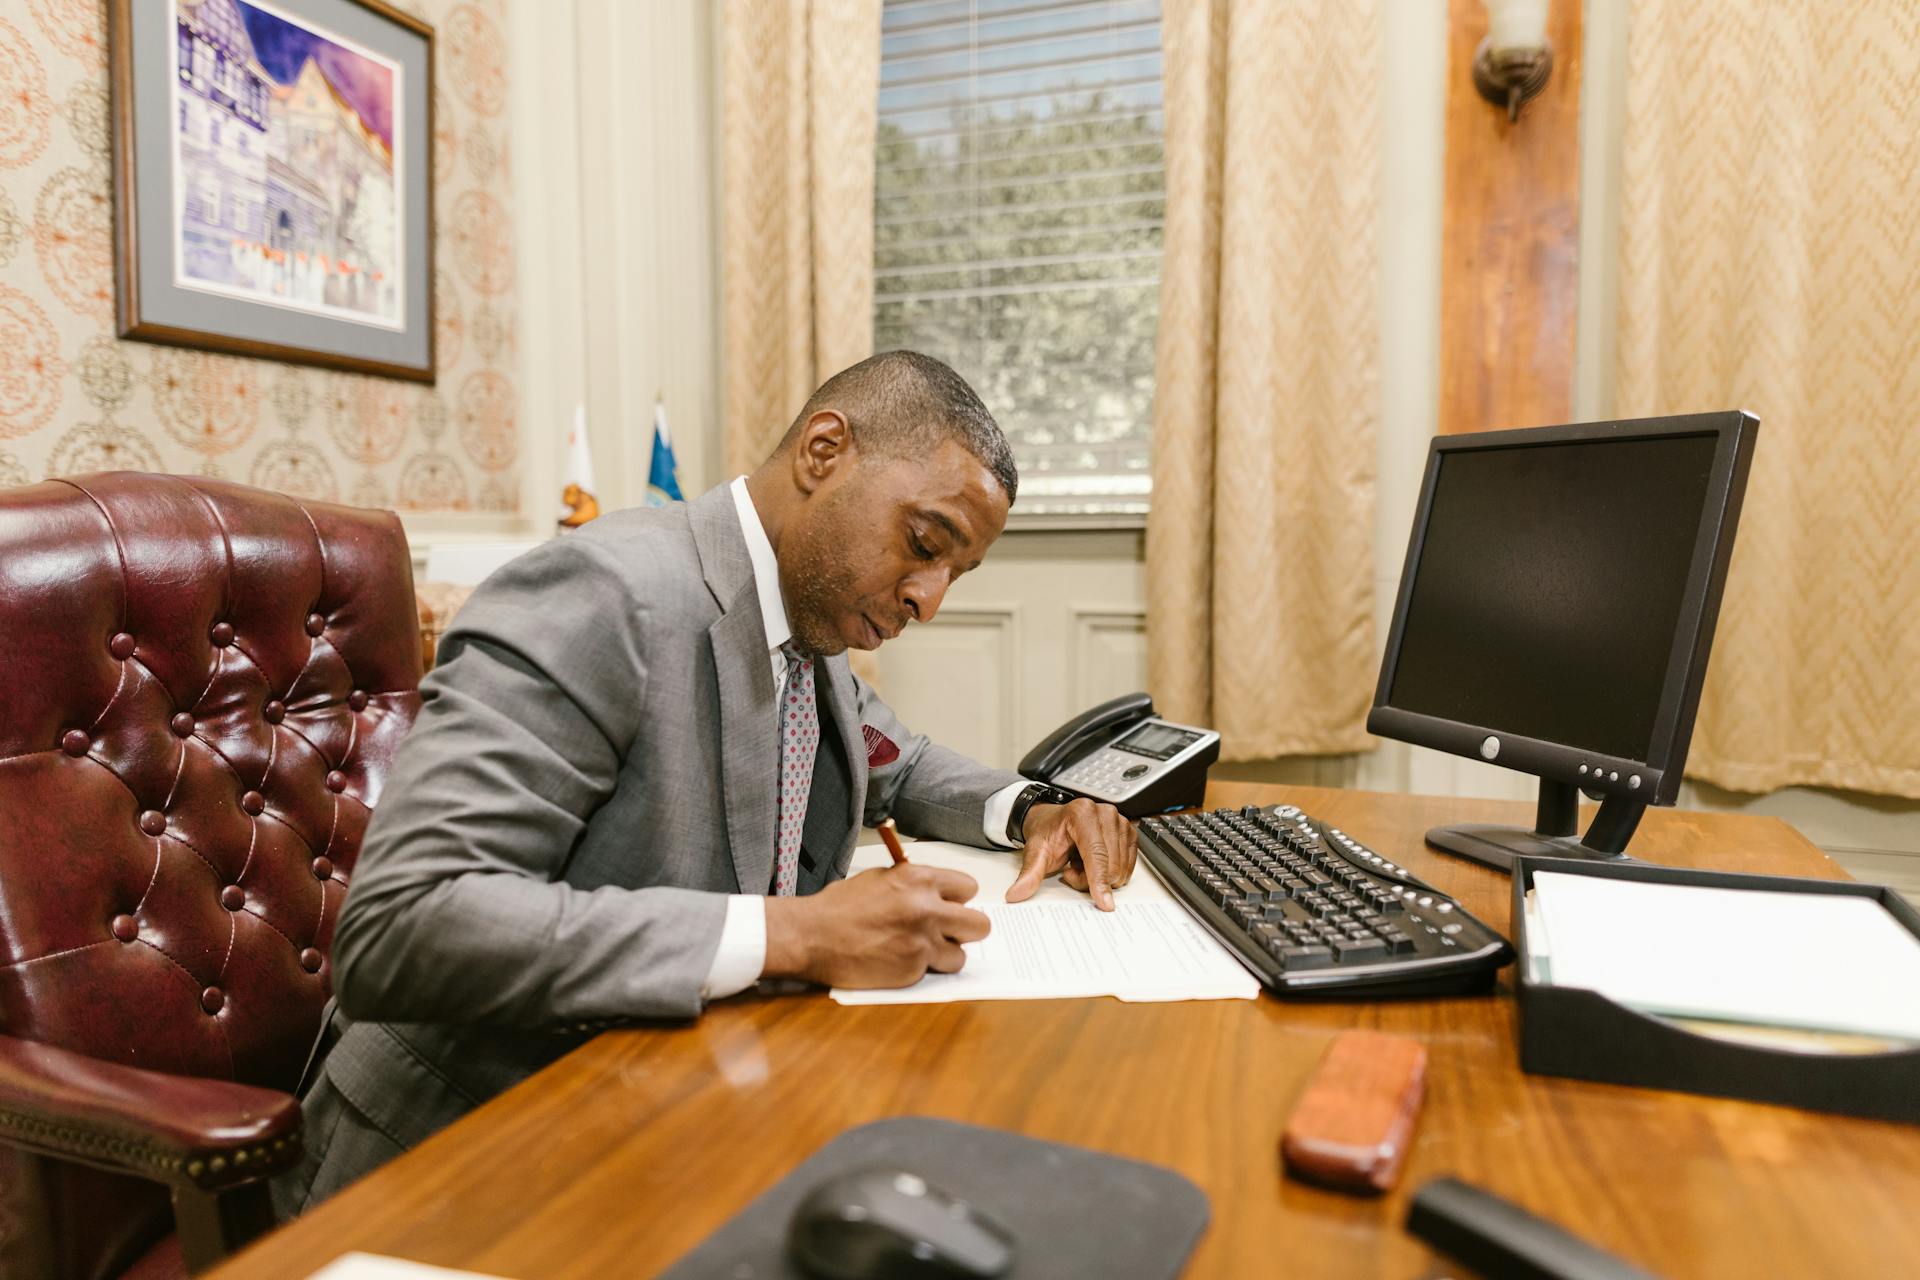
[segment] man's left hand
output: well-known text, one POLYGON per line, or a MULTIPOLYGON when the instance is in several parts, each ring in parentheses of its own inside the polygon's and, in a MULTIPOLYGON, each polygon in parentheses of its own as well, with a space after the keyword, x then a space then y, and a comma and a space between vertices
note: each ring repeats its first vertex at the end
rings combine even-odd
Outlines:
POLYGON ((1082 798, 1065 805, 1034 805, 1026 815, 1023 832, 1025 842, 1023 870, 1006 893, 1007 902, 1020 902, 1032 896, 1047 877, 1058 871, 1064 883, 1089 895, 1099 909, 1113 911, 1113 890, 1127 884, 1133 873, 1138 855, 1135 829, 1113 806, 1082 798))

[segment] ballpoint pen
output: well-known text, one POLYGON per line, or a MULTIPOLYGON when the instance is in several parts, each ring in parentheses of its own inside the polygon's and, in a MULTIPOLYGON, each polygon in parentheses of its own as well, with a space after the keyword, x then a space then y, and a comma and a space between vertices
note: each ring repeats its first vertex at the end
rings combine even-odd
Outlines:
POLYGON ((893 819, 889 817, 877 824, 878 833, 890 854, 894 865, 905 865, 908 860, 897 834, 896 826, 893 819))

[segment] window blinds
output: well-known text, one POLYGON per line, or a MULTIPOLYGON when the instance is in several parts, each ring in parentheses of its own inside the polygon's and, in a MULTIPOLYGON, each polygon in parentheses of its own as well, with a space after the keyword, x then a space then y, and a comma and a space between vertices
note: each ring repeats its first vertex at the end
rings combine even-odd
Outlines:
POLYGON ((883 9, 876 188, 875 349, 912 348, 947 360, 973 384, 1009 434, 1022 471, 1018 511, 1024 514, 1121 515, 1144 512, 1151 484, 1147 468, 1163 200, 1159 0, 890 0, 883 9))

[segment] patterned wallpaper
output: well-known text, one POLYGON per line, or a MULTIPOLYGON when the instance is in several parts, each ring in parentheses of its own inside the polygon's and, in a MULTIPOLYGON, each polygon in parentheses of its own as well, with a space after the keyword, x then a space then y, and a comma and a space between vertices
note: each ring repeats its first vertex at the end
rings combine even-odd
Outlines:
POLYGON ((510 188, 506 0, 403 0, 401 6, 435 26, 437 56, 434 152, 438 381, 435 387, 115 339, 105 0, 9 0, 0 11, 0 487, 93 470, 134 469, 220 476, 305 497, 414 511, 510 512, 518 508, 522 446, 515 379, 517 315, 510 188))

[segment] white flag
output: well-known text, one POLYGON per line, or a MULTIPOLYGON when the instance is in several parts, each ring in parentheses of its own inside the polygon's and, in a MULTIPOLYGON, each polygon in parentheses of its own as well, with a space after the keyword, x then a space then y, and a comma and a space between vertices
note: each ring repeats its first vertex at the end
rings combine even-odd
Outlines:
POLYGON ((559 521, 564 527, 576 527, 595 517, 599 511, 595 493, 595 485, 584 403, 576 407, 574 422, 568 438, 568 454, 562 500, 568 511, 559 521))

